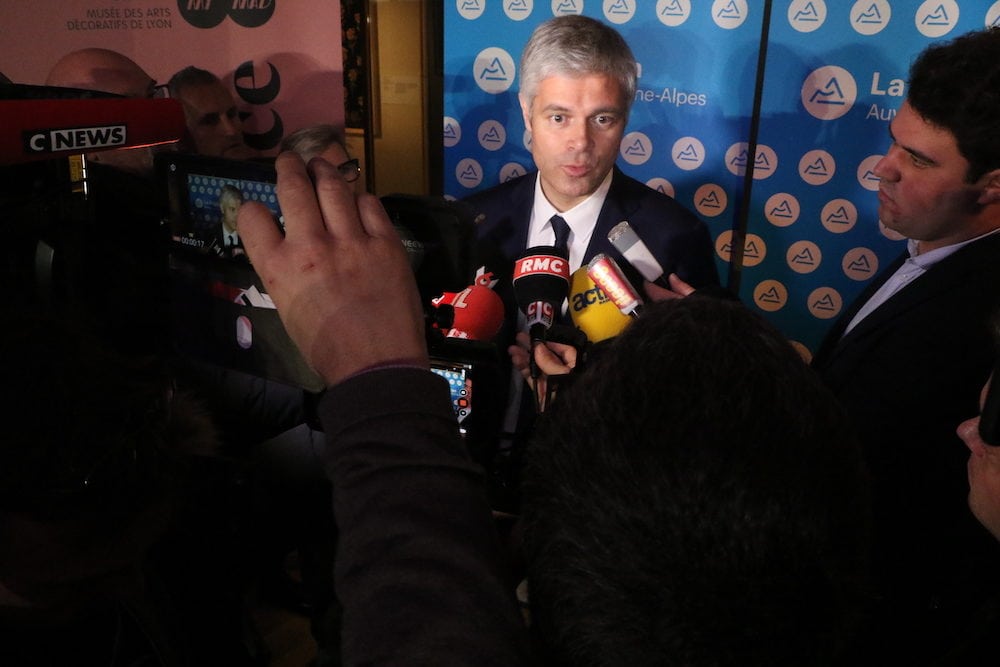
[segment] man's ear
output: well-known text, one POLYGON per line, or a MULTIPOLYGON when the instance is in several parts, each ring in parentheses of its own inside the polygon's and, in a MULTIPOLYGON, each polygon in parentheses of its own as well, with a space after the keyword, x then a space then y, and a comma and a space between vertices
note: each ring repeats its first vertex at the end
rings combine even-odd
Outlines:
POLYGON ((994 169, 983 176, 982 179, 984 186, 977 201, 978 204, 985 205, 1000 203, 1000 169, 994 169))
POLYGON ((519 93, 518 98, 520 105, 525 128, 530 131, 531 127, 530 118, 530 102, 523 93, 519 93))

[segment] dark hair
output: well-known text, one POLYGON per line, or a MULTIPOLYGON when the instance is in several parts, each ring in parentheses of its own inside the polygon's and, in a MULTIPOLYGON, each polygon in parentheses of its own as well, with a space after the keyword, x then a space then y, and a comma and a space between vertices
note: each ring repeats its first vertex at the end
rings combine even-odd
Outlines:
POLYGON ((916 112, 926 120, 952 133, 956 138, 959 151, 971 164, 966 178, 971 183, 990 170, 1000 167, 1000 28, 994 27, 965 34, 947 42, 931 45, 921 53, 911 67, 907 100, 916 112))
POLYGON ((654 304, 555 403, 527 452, 524 488, 525 553, 533 630, 552 665, 793 665, 834 663, 850 637, 865 590, 868 529, 867 479, 858 447, 840 406, 779 332, 738 303, 706 296, 654 304))
POLYGON ((208 85, 220 83, 220 79, 216 75, 209 71, 193 66, 187 66, 174 74, 168 81, 168 89, 171 97, 179 97, 181 92, 185 87, 195 85, 208 85))

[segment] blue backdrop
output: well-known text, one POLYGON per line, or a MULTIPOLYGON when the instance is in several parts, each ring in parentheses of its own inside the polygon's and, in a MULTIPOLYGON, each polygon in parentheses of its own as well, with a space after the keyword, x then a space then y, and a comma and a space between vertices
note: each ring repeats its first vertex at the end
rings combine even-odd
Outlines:
POLYGON ((454 0, 445 11, 444 183, 446 196, 459 198, 534 169, 516 96, 519 54, 535 26, 557 14, 585 14, 614 25, 630 44, 640 65, 639 87, 620 150, 619 165, 627 173, 672 196, 700 216, 713 232, 720 274, 747 304, 759 310, 791 339, 812 351, 834 318, 879 270, 905 248, 903 242, 884 232, 877 218, 877 180, 870 171, 889 145, 888 125, 904 98, 909 62, 929 43, 1000 22, 1000 0, 632 0, 454 0), (763 82, 759 107, 754 107, 757 77, 763 82), (743 239, 742 252, 732 253, 732 239, 743 239), (767 57, 758 68, 762 46, 767 57))

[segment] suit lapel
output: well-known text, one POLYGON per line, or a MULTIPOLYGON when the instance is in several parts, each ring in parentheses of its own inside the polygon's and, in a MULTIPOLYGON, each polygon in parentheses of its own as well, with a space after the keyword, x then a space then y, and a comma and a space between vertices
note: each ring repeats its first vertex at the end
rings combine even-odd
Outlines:
POLYGON ((607 252, 609 243, 606 238, 612 227, 623 220, 629 219, 635 207, 635 201, 628 197, 624 187, 625 183, 625 176, 616 165, 613 169, 612 181, 584 256, 584 264, 600 252, 607 252))
MULTIPOLYGON (((977 282, 968 280, 970 274, 981 271, 983 267, 1000 262, 1000 235, 995 234, 962 248, 931 267, 927 272, 899 291, 874 311, 838 342, 833 343, 832 356, 883 327, 893 320, 926 302, 957 288, 974 289, 977 282)), ((853 316, 881 284, 892 275, 906 257, 906 253, 884 273, 884 278, 857 299, 850 314, 845 314, 841 332, 853 316)))

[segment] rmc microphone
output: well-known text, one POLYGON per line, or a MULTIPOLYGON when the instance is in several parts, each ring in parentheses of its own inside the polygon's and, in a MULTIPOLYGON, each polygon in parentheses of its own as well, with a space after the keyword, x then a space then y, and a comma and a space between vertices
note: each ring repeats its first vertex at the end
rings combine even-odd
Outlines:
POLYGON ((670 289, 669 282, 664 274, 664 269, 627 221, 621 221, 608 232, 608 239, 611 243, 645 279, 662 287, 670 289))
POLYGON ((553 324, 556 310, 561 308, 562 304, 568 293, 569 279, 569 267, 567 253, 553 246, 537 246, 526 249, 515 261, 513 272, 513 284, 515 299, 519 307, 526 316, 529 334, 533 343, 545 340, 545 333, 553 324))

